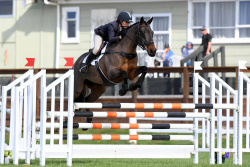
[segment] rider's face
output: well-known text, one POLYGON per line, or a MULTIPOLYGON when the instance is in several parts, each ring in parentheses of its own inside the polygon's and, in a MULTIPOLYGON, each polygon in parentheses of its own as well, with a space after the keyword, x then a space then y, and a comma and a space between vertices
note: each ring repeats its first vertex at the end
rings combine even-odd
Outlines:
POLYGON ((126 28, 127 27, 128 27, 130 23, 125 21, 122 21, 122 26, 126 28))

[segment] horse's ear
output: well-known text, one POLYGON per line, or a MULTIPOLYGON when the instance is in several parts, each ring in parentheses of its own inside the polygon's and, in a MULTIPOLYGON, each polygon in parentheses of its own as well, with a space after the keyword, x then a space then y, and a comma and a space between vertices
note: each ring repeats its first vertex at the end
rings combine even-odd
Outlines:
POLYGON ((151 24, 152 20, 153 22, 153 16, 151 19, 147 21, 147 24, 151 24))
POLYGON ((141 26, 144 22, 144 18, 142 16, 140 20, 140 24, 141 26))

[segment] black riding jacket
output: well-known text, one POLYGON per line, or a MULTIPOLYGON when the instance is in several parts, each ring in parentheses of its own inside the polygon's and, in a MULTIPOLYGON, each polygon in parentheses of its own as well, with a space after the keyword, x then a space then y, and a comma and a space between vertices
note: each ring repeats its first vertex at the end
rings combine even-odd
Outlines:
POLYGON ((103 39, 105 41, 109 41, 107 42, 114 43, 119 42, 119 34, 120 30, 119 23, 116 21, 112 21, 114 22, 111 22, 107 24, 101 26, 95 29, 94 28, 94 32, 98 35, 100 35, 103 39))

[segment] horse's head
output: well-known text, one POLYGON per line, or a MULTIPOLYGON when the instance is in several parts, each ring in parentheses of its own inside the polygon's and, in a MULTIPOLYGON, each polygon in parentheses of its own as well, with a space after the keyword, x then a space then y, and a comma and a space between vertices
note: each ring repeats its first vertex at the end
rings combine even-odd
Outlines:
POLYGON ((140 22, 138 25, 139 27, 139 29, 137 41, 138 45, 143 49, 147 50, 148 55, 152 57, 154 57, 156 53, 156 49, 157 50, 154 44, 153 37, 153 32, 151 28, 150 29, 150 25, 153 19, 153 17, 149 20, 146 22, 145 22, 143 17, 141 17, 140 22))

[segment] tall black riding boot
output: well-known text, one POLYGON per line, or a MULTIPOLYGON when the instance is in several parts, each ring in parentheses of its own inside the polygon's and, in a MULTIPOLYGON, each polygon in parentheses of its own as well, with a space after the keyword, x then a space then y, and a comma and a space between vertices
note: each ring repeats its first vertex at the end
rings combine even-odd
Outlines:
POLYGON ((81 64, 81 67, 79 71, 84 74, 87 72, 89 64, 90 65, 92 61, 93 60, 96 58, 96 55, 92 53, 94 52, 91 51, 88 56, 86 62, 81 64))

